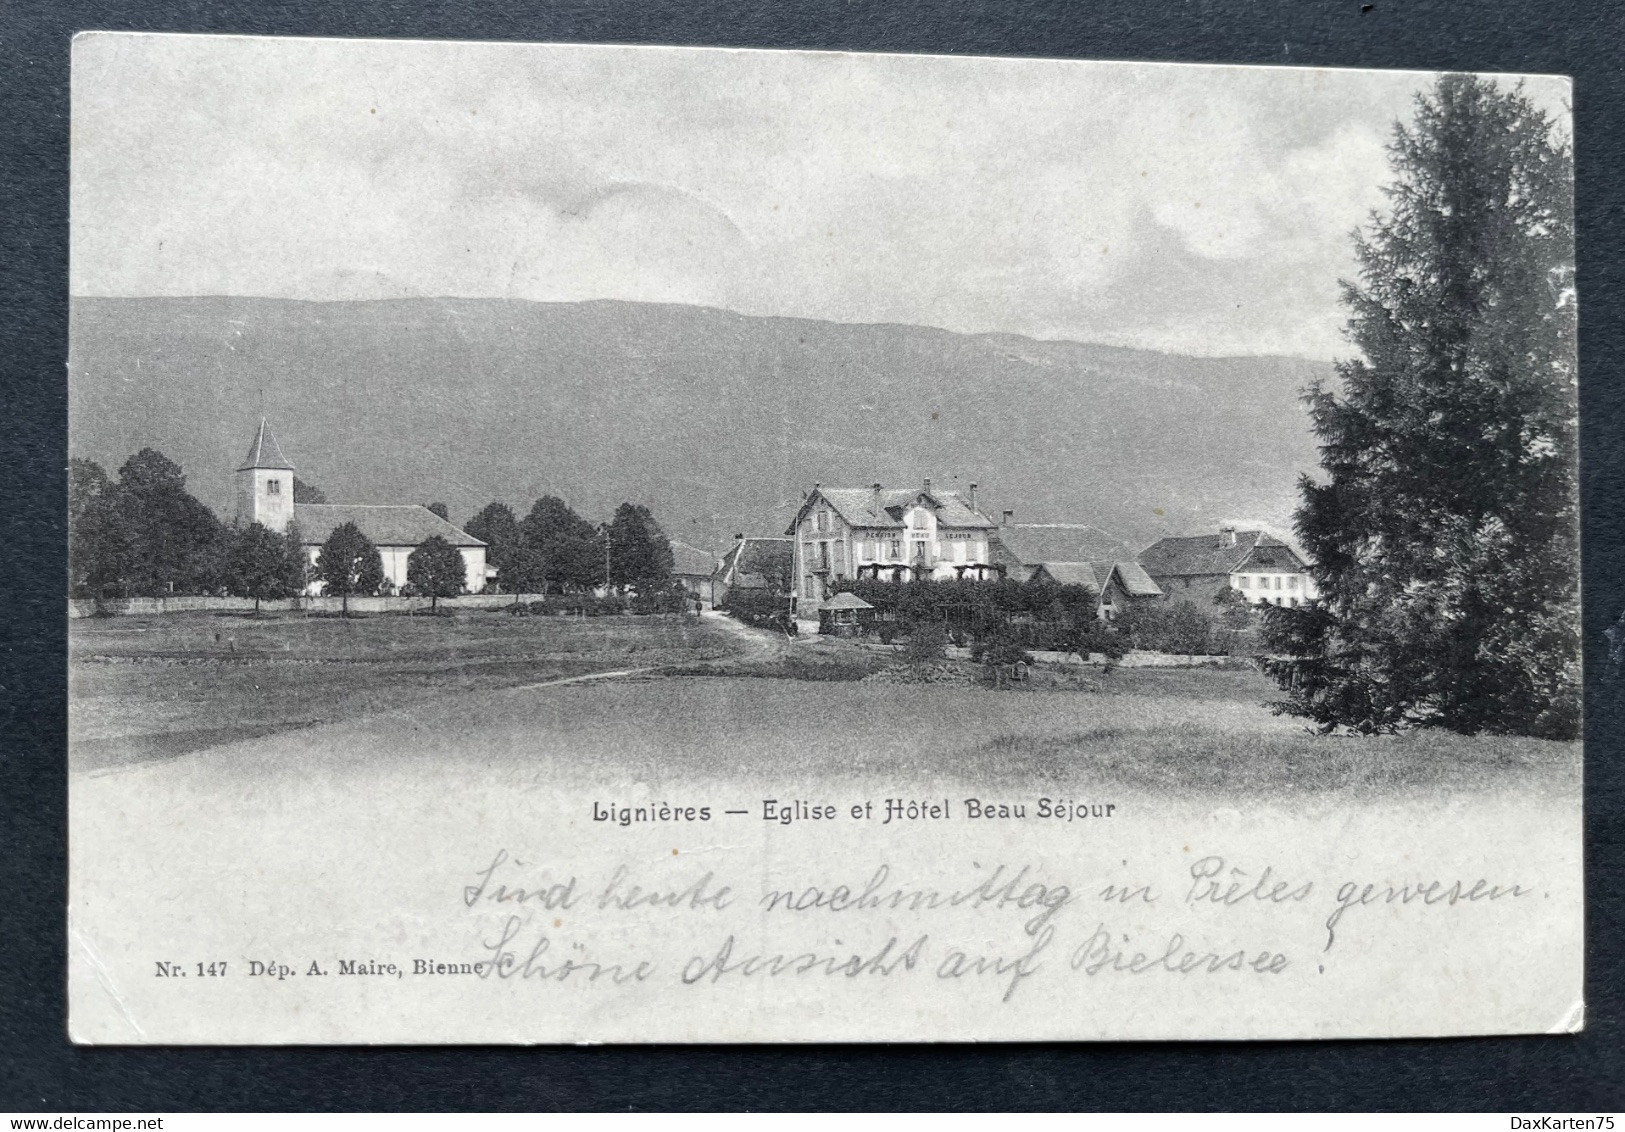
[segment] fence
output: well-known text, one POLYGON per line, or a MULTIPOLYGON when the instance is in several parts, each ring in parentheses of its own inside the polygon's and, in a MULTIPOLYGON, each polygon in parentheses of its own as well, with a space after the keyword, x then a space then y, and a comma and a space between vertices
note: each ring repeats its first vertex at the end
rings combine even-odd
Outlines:
MULTIPOLYGON (((178 596, 161 598, 69 599, 69 619, 97 616, 147 616, 187 612, 245 612, 255 610, 254 600, 245 598, 200 596, 178 596)), ((430 609, 430 599, 426 597, 374 596, 353 596, 348 600, 351 612, 373 613, 417 611, 430 609)), ((464 609, 487 609, 542 600, 542 595, 479 594, 439 599, 441 608, 464 609)), ((343 599, 336 597, 303 597, 292 599, 260 602, 260 609, 269 612, 339 612, 343 607, 343 599)))

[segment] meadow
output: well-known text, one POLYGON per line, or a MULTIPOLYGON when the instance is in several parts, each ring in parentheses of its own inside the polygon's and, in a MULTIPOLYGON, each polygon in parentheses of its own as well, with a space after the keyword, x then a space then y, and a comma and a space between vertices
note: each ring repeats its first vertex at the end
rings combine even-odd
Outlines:
POLYGON ((410 759, 427 746, 449 759, 478 758, 495 776, 591 782, 611 767, 640 781, 680 783, 689 776, 730 780, 949 780, 967 785, 1118 786, 1157 794, 1292 795, 1511 788, 1569 795, 1579 790, 1579 744, 1425 731, 1382 737, 1320 736, 1266 706, 1280 695, 1269 680, 1253 669, 1116 669, 1040 665, 1033 685, 1001 691, 966 683, 907 683, 886 679, 887 656, 843 642, 807 638, 793 642, 719 618, 621 617, 580 620, 463 613, 453 617, 255 618, 189 615, 76 622, 70 641, 71 755, 75 768, 90 771, 164 759, 284 732, 318 729, 275 745, 277 764, 333 769, 333 761, 410 759), (535 686, 604 672, 627 674, 594 683, 535 686))
POLYGON ((745 649, 741 638, 712 622, 675 618, 534 618, 484 611, 447 616, 307 617, 299 614, 247 615, 190 614, 84 619, 69 623, 70 756, 75 767, 87 769, 172 757, 221 744, 380 713, 434 699, 610 671, 724 659, 745 649))

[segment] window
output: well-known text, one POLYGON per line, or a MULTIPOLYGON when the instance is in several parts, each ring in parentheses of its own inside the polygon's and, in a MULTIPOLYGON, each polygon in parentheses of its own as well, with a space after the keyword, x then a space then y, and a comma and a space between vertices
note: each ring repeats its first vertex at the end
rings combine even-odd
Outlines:
MULTIPOLYGON (((1282 588, 1282 580, 1280 576, 1276 576, 1274 579, 1274 589, 1279 590, 1282 588)), ((1276 604, 1280 604, 1278 600, 1276 604)))
POLYGON ((1248 576, 1239 576, 1239 587, 1243 589, 1250 588, 1251 578, 1248 576))
POLYGON ((266 486, 267 494, 272 495, 277 495, 281 494, 281 485, 279 479, 271 478, 266 481, 266 486))
POLYGON ((1298 587, 1299 579, 1297 575, 1292 575, 1287 577, 1287 589, 1292 590, 1296 590, 1298 587))
POLYGON ((902 540, 899 538, 891 538, 889 546, 889 557, 895 560, 902 558, 902 540))
POLYGON ((821 532, 827 530, 827 513, 821 510, 816 513, 815 522, 815 529, 821 532))

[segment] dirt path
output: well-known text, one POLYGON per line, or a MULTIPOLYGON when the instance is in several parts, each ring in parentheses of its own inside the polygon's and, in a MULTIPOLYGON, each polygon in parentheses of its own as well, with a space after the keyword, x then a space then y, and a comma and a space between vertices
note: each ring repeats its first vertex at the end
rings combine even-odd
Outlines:
POLYGON ((709 623, 731 633, 746 646, 747 651, 743 659, 754 660, 770 660, 784 656, 792 642, 782 632, 765 630, 747 626, 730 616, 712 611, 704 615, 709 623))
POLYGON ((657 670, 653 666, 643 667, 585 674, 535 683, 513 686, 507 691, 518 692, 595 681, 639 675, 657 670))

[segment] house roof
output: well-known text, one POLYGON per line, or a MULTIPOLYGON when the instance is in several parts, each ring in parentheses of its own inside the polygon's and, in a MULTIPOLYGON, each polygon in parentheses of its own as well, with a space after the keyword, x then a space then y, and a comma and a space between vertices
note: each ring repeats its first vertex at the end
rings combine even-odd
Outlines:
POLYGON ((1128 595, 1138 597, 1160 596, 1163 592, 1136 562, 1129 560, 1120 560, 1113 562, 1048 562, 1036 564, 1034 571, 1042 570, 1057 583, 1083 585, 1099 593, 1105 590, 1114 574, 1119 584, 1128 595))
POLYGON ((749 588, 766 586, 769 578, 788 578, 793 568, 793 539, 778 537, 752 537, 737 540, 724 555, 717 569, 718 576, 724 584, 749 588))
POLYGON ((1132 549, 1107 532, 1091 525, 1079 523, 1034 523, 1030 524, 1007 524, 1000 528, 999 537, 1018 561, 1031 565, 1046 562, 1080 562, 1103 563, 1132 557, 1132 549))
POLYGON ((1222 545, 1220 533, 1161 539, 1139 555, 1138 561, 1150 577, 1229 575, 1243 565, 1256 550, 1266 551, 1273 555, 1284 551, 1297 568, 1302 569, 1302 563, 1286 544, 1261 531, 1237 531, 1235 545, 1222 545))
MULTIPOLYGON (((1079 585, 1099 593, 1103 587, 1095 566, 1087 562, 1044 562, 1036 564, 1035 573, 1040 570, 1059 585, 1079 585)), ((1110 567, 1106 566, 1106 573, 1109 577, 1110 567)))
POLYGON ((940 526, 964 529, 994 529, 999 525, 971 506, 959 492, 934 489, 928 492, 922 488, 883 488, 878 494, 871 488, 819 488, 815 490, 802 505, 790 527, 790 533, 817 500, 823 498, 850 526, 862 528, 901 529, 904 509, 917 500, 923 499, 933 506, 940 526))
POLYGON ((1019 581, 1026 580, 1032 570, 1005 544, 1001 533, 989 537, 989 564, 998 567, 1004 567, 1007 572, 1007 576, 1019 581))
POLYGON ((1163 591, 1138 563, 1132 560, 1121 560, 1114 563, 1118 577, 1126 592, 1131 596, 1142 597, 1161 596, 1163 591))
POLYGON ((858 610, 873 609, 873 606, 850 592, 843 592, 822 604, 822 608, 826 610, 858 610))
POLYGON ((294 507, 294 522, 298 525, 302 543, 309 546, 324 543, 334 529, 351 522, 376 546, 417 546, 436 534, 454 546, 474 547, 487 545, 421 505, 306 504, 296 503, 294 507))
POLYGON ((1301 558, 1286 544, 1272 540, 1267 543, 1260 543, 1235 569, 1240 570, 1302 571, 1306 567, 1301 558))
POLYGON ((245 463, 239 470, 261 469, 294 470, 292 464, 287 462, 269 428, 267 420, 262 418, 258 429, 245 459, 245 463))
POLYGON ((673 573, 682 576, 711 577, 717 567, 718 561, 715 555, 686 543, 671 539, 670 544, 674 562, 673 573))

